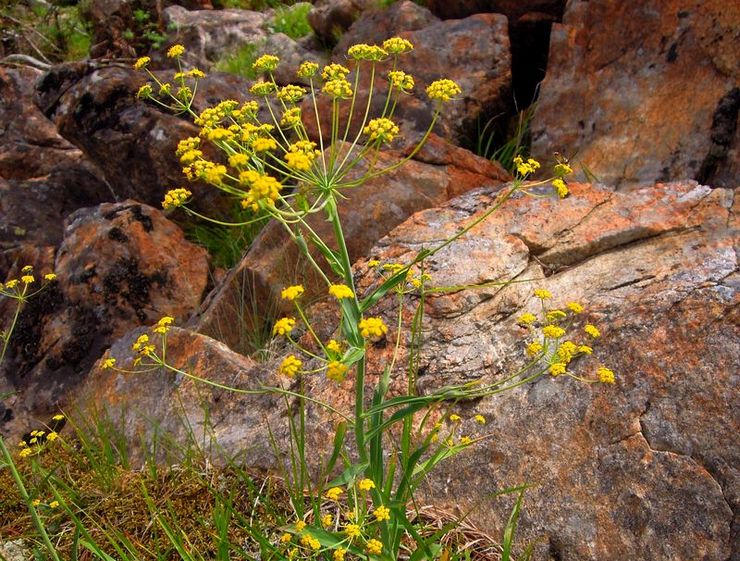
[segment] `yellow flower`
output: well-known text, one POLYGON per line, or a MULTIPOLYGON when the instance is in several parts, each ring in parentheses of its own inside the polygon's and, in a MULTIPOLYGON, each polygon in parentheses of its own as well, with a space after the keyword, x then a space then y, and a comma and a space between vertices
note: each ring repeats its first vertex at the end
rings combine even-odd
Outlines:
POLYGON ((582 313, 584 311, 584 307, 580 304, 576 302, 569 302, 565 305, 569 310, 576 314, 582 313))
POLYGON ((559 326, 553 325, 546 325, 542 330, 544 336, 553 339, 557 339, 565 335, 565 330, 559 326))
POLYGON ((512 160, 516 167, 517 173, 521 176, 525 176, 535 172, 540 168, 540 163, 530 157, 525 163, 521 156, 517 156, 512 160))
POLYGON ((363 129, 363 133, 369 136, 370 141, 374 141, 378 140, 382 142, 390 143, 399 132, 399 127, 389 119, 385 118, 378 118, 370 121, 367 126, 363 129))
POLYGON ((374 555, 378 555, 382 553, 383 547, 383 543, 376 539, 369 539, 366 545, 366 550, 369 554, 374 555))
POLYGON ((370 479, 366 478, 361 480, 357 483, 358 487, 361 491, 368 491, 375 488, 375 483, 370 479))
POLYGON ((348 98, 352 97, 353 93, 351 85, 346 79, 334 79, 326 82, 322 89, 323 92, 335 98, 348 98))
POLYGON ((297 103, 300 99, 306 95, 306 89, 302 87, 295 85, 287 85, 279 90, 277 98, 287 103, 297 103))
POLYGON ((461 421, 461 417, 459 415, 455 414, 451 414, 449 417, 449 420, 454 423, 459 422, 461 421))
POLYGON ((296 299, 301 296, 304 292, 304 287, 301 285, 292 285, 282 290, 281 294, 281 298, 287 300, 292 301, 296 299))
POLYGON ((136 70, 140 70, 144 68, 151 62, 151 58, 146 56, 137 59, 137 60, 132 67, 136 70))
POLYGON ((33 270, 33 266, 31 265, 26 265, 22 267, 21 272, 21 273, 26 274, 28 274, 32 272, 33 270))
POLYGON ((116 359, 112 357, 110 357, 103 361, 101 365, 101 369, 105 370, 114 367, 116 363, 116 359))
POLYGON ((405 92, 412 90, 415 84, 414 80, 412 76, 402 71, 389 71, 388 76, 389 80, 393 86, 405 92))
POLYGON ((517 323, 525 326, 530 325, 535 322, 537 318, 534 314, 528 312, 523 314, 517 319, 517 323))
POLYGON ((302 362, 293 355, 288 355, 282 362, 279 368, 279 373, 288 377, 292 377, 296 376, 302 366, 302 362))
POLYGON ((298 107, 294 107, 285 111, 282 116, 280 123, 281 126, 286 127, 294 127, 298 125, 301 121, 301 109, 298 107))
POLYGON ((294 327, 296 323, 295 319, 291 317, 285 317, 280 319, 274 324, 273 331, 273 335, 286 335, 290 334, 294 327))
POLYGON ((232 167, 239 167, 247 165, 249 162, 249 158, 246 154, 240 153, 230 155, 229 160, 229 165, 232 167))
POLYGON ((339 487, 332 487, 326 491, 325 495, 327 499, 334 501, 338 501, 342 494, 343 494, 343 490, 339 487))
POLYGON ((300 65, 297 71, 298 77, 309 78, 314 76, 318 70, 319 66, 317 63, 309 61, 303 61, 300 65))
POLYGON ((280 538, 280 542, 283 543, 287 543, 291 541, 292 537, 293 536, 289 533, 283 533, 281 537, 280 538))
POLYGON ((273 92, 276 88, 276 85, 272 82, 266 82, 260 80, 253 84, 249 91, 254 95, 262 96, 266 96, 273 92))
POLYGON ((601 335, 600 331, 595 326, 591 324, 587 324, 584 328, 584 331, 593 338, 599 338, 601 335))
POLYGON ((414 48, 411 42, 405 39, 398 37, 394 37, 387 40, 383 42, 383 49, 387 52, 394 55, 402 54, 410 51, 414 48))
POLYGON ((380 317, 369 317, 371 318, 362 319, 358 325, 361 335, 365 338, 380 338, 388 332, 388 328, 380 317))
POLYGON ((169 326, 174 322, 174 318, 169 316, 164 316, 158 321, 156 325, 152 330, 155 333, 162 334, 166 334, 169 330, 169 326))
POLYGON ((302 532, 304 528, 305 530, 306 524, 303 520, 299 520, 295 523, 295 527, 297 532, 302 532))
POLYGON ((7 282, 5 286, 7 289, 11 289, 15 288, 18 284, 18 280, 16 279, 12 279, 8 281, 7 282))
POLYGON ((299 171, 308 171, 310 168, 315 158, 301 152, 289 152, 285 154, 286 162, 289 168, 299 171))
POLYGON ((454 81, 447 79, 442 79, 434 82, 427 87, 426 92, 430 99, 442 102, 448 102, 454 97, 462 93, 461 89, 454 81))
POLYGON ((341 362, 337 361, 330 361, 327 366, 327 378, 336 382, 340 383, 345 380, 346 373, 349 367, 341 362))
POLYGON ((544 301, 545 300, 550 299, 552 298, 552 294, 549 290, 543 289, 538 289, 534 290, 534 296, 544 301))
POLYGON ((484 416, 479 414, 476 414, 474 418, 475 422, 480 425, 484 425, 486 424, 486 420, 484 416))
POLYGON ((345 559, 346 549, 340 547, 333 551, 333 561, 344 561, 345 559))
POLYGON ((329 288, 329 294, 333 296, 338 299, 354 298, 354 294, 350 287, 343 284, 331 284, 329 288))
POLYGON ((565 182, 561 178, 557 178, 552 181, 552 185, 558 195, 561 199, 566 197, 569 194, 569 190, 565 182))
POLYGON ((386 507, 381 505, 376 508, 373 513, 377 521, 380 522, 390 520, 390 510, 386 507))
POLYGON ((206 74, 202 71, 196 68, 194 68, 185 73, 186 78, 187 77, 196 78, 205 78, 206 74))
POLYGON ((567 314, 561 310, 556 309, 548 311, 546 315, 547 322, 554 323, 558 321, 567 317, 567 314))
POLYGON ((333 63, 324 67, 322 74, 322 78, 327 81, 338 80, 344 80, 349 73, 349 69, 339 64, 333 63))
POLYGON ((329 351, 338 355, 342 353, 342 349, 340 343, 333 339, 332 339, 326 344, 326 348, 328 352, 329 351))
POLYGON ((21 281, 25 284, 27 285, 32 283, 36 281, 33 275, 25 275, 21 277, 21 281))
POLYGON ((532 342, 527 346, 526 351, 528 355, 533 357, 540 353, 543 349, 543 345, 541 343, 537 342, 532 342))
POLYGON ((380 47, 375 45, 361 44, 357 44, 350 47, 347 52, 349 57, 359 61, 361 60, 378 61, 385 59, 388 55, 388 53, 380 47))
POLYGON ((48 506, 53 509, 59 507, 59 502, 55 500, 51 502, 50 502, 48 506))
POLYGON ((179 58, 184 54, 185 50, 184 45, 176 44, 169 48, 166 54, 167 58, 179 58))
POLYGON ((554 166, 554 172, 558 177, 562 177, 569 174, 573 173, 573 169, 570 167, 568 163, 560 162, 554 166))
POLYGON ((328 528, 332 525, 333 521, 333 515, 331 514, 324 514, 321 519, 321 523, 324 528, 328 528))
POLYGON ((47 281, 52 281, 56 280, 57 276, 55 273, 48 273, 44 275, 44 279, 47 281))
POLYGON ((39 499, 33 499, 32 502, 32 506, 36 507, 40 506, 41 502, 39 499))
POLYGON ((47 441, 52 442, 56 440, 59 436, 57 432, 53 431, 51 431, 47 436, 47 441))
POLYGON ((136 97, 140 99, 146 99, 152 96, 152 89, 151 85, 147 84, 144 84, 139 88, 137 92, 136 97))
POLYGON ((460 445, 465 446, 472 444, 472 439, 468 436, 462 436, 460 440, 460 445))
POLYGON ((273 55, 266 54, 259 57, 252 65, 252 69, 257 73, 269 72, 276 69, 280 61, 278 57, 273 55))
POLYGON ((577 353, 578 352, 578 348, 573 342, 569 341, 565 341, 560 344, 557 350, 557 354, 561 362, 568 364, 577 353))
POLYGON ((590 355, 593 353, 593 349, 590 346, 586 345, 580 345, 577 350, 581 353, 590 355))
POLYGON ((33 450, 30 448, 26 447, 19 452, 19 457, 24 458, 31 456, 33 454, 33 450))
POLYGON ((600 382, 608 384, 615 384, 615 375, 613 371, 603 366, 598 368, 597 372, 600 382))
POLYGON ((184 188, 176 188, 167 192, 162 203, 163 210, 167 210, 179 207, 185 204, 192 195, 192 192, 184 188))
POLYGON ((56 421, 60 421, 64 419, 65 419, 65 415, 61 414, 58 414, 54 416, 53 415, 52 420, 56 421))
POLYGON ((316 551, 320 549, 321 546, 319 540, 310 535, 306 535, 302 537, 300 541, 303 546, 311 549, 316 551))
POLYGON ((147 334, 143 334, 141 335, 140 335, 132 346, 132 350, 134 351, 138 351, 149 342, 149 338, 147 334))
POLYGON ((361 530, 358 524, 349 524, 345 526, 345 533, 348 537, 353 538, 359 537, 361 534, 361 530))
POLYGON ((375 268, 379 266, 380 262, 377 260, 369 260, 367 266, 370 268, 375 268))
POLYGON ((559 363, 554 363, 550 365, 549 369, 551 376, 558 376, 564 374, 566 371, 566 364, 558 362, 559 363))
POLYGON ((265 138, 259 137, 254 140, 251 144, 251 148, 256 152, 264 152, 274 150, 278 147, 277 143, 274 139, 270 138, 265 138))

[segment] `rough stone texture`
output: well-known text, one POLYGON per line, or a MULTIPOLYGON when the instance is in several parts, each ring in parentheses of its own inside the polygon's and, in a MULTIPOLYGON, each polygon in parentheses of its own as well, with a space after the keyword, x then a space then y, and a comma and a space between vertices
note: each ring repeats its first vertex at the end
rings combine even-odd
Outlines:
POLYGON ((506 15, 509 20, 516 20, 529 13, 541 13, 556 17, 562 14, 565 0, 466 0, 455 2, 446 2, 442 0, 428 0, 424 3, 428 9, 438 17, 445 19, 455 19, 464 18, 477 13, 498 13, 506 15))
MULTIPOLYGON (((603 328, 595 354, 618 374, 616 386, 587 386, 570 379, 546 377, 505 395, 461 406, 465 416, 486 415, 491 440, 446 465, 432 482, 432 497, 462 510, 496 489, 525 482, 538 484, 528 491, 520 532, 522 540, 542 538, 536 559, 596 560, 625 558, 650 560, 727 559, 738 535, 739 450, 732 443, 740 426, 738 332, 737 203, 732 192, 688 182, 656 185, 624 195, 574 184, 567 200, 517 198, 470 234, 453 243, 425 264, 437 285, 478 285, 507 278, 538 279, 535 285, 552 290, 557 306, 574 299, 587 304, 587 318, 603 328)), ((430 298, 419 386, 424 390, 477 379, 492 381, 522 365, 525 333, 514 323, 521 312, 538 307, 529 283, 503 289, 493 286, 430 298)), ((474 192, 454 200, 444 208, 419 212, 382 240, 369 256, 404 263, 420 249, 448 236, 491 205, 495 197, 487 192, 474 192)), ((500 535, 512 504, 495 502, 492 508, 479 508, 473 517, 485 528, 500 535)), ((598 360, 582 360, 573 368, 578 373, 593 372, 598 360)), ((330 388, 320 395, 334 404, 342 402, 330 388)), ((366 285, 375 276, 363 272, 366 285)))
MULTIPOLYGON (((416 211, 438 205, 466 191, 485 185, 496 185, 510 178, 500 166, 447 143, 433 136, 422 152, 416 156, 420 161, 410 161, 391 173, 369 181, 347 193, 348 199, 338 204, 345 231, 350 255, 353 260, 365 255, 374 243, 416 211)), ((248 342, 243 340, 245 325, 260 330, 264 316, 274 315, 280 290, 305 273, 309 274, 306 284, 308 298, 323 294, 325 289, 319 279, 310 275, 310 267, 304 261, 282 226, 272 222, 265 227, 240 263, 209 301, 197 326, 198 331, 217 338, 237 350, 249 352, 248 342), (255 300, 252 309, 244 306, 245 296, 248 301, 255 300)), ((310 227, 325 239, 333 239, 331 226, 320 213, 308 218, 310 227)), ((398 162, 398 155, 380 153, 378 168, 398 162)))
MULTIPOLYGON (((361 16, 344 36, 334 51, 333 60, 347 65, 346 49, 354 43, 378 43, 397 34, 414 43, 414 50, 401 58, 398 67, 414 75, 416 83, 413 95, 401 95, 393 119, 399 123, 405 143, 414 144, 430 124, 433 106, 426 96, 425 89, 432 82, 443 77, 455 80, 463 90, 460 100, 445 105, 435 131, 459 146, 474 147, 480 120, 484 122, 491 116, 507 111, 511 103, 511 60, 506 18, 495 14, 480 14, 461 20, 438 21, 429 11, 408 1, 395 4, 386 11, 368 11, 361 16)), ((377 76, 372 114, 380 114, 384 107, 387 84, 384 76, 391 69, 390 62, 377 65, 377 76)), ((325 96, 320 96, 321 124, 330 123, 331 101, 325 96)), ((365 107, 369 86, 369 80, 365 71, 358 96, 358 107, 365 107)), ((310 112, 304 108, 308 130, 317 129, 310 112)), ((360 119, 353 121, 353 130, 359 129, 360 119)), ((341 106, 346 113, 349 104, 345 102, 341 106)))
POLYGON ((297 77, 296 73, 301 63, 305 61, 315 62, 322 67, 330 62, 328 53, 317 44, 315 38, 310 36, 297 41, 282 33, 270 33, 258 47, 258 52, 272 54, 280 57, 280 64, 273 74, 275 80, 279 85, 298 84, 309 86, 309 80, 297 77))
MULTIPOLYGON (((72 63, 55 67, 40 79, 36 90, 37 102, 44 112, 57 126, 61 135, 83 150, 85 154, 105 172, 105 178, 118 199, 132 198, 153 206, 160 206, 164 193, 176 186, 185 184, 181 166, 175 154, 177 143, 186 136, 197 136, 199 130, 193 124, 171 113, 161 111, 152 104, 135 99, 136 90, 145 82, 145 75, 128 67, 112 66, 100 66, 84 63, 72 63)), ((217 74, 208 77, 199 83, 199 94, 193 108, 197 111, 208 104, 228 98, 243 99, 248 88, 244 81, 235 76, 217 74)), ((196 203, 201 210, 215 204, 211 196, 215 190, 207 186, 197 183, 187 185, 196 195, 196 203)), ((172 73, 166 73, 163 78, 170 77, 172 73)))
POLYGON ((264 26, 270 17, 266 14, 254 11, 235 9, 189 11, 180 6, 170 6, 164 10, 163 18, 166 26, 175 28, 176 32, 171 38, 171 44, 179 43, 186 47, 186 52, 182 59, 185 65, 198 67, 204 70, 209 70, 212 64, 226 53, 235 51, 240 47, 250 43, 259 45, 267 36, 264 26))
POLYGON ((5 378, 19 394, 6 400, 5 407, 11 410, 15 420, 0 427, 7 434, 19 434, 26 430, 29 417, 45 418, 47 414, 68 403, 71 394, 85 377, 92 365, 112 342, 136 326, 152 324, 165 314, 183 321, 198 307, 208 282, 208 264, 205 251, 186 241, 181 231, 157 210, 133 201, 114 204, 108 203, 92 208, 77 210, 67 221, 64 240, 57 254, 55 270, 59 279, 28 302, 19 319, 0 378, 5 378))
MULTIPOLYGON (((276 466, 266 429, 267 425, 279 441, 286 442, 289 437, 283 397, 276 395, 241 395, 208 385, 170 371, 158 370, 137 374, 126 374, 98 368, 91 372, 76 402, 82 413, 106 414, 123 429, 123 433, 130 442, 148 443, 152 447, 157 444, 152 422, 156 423, 158 433, 175 442, 187 442, 190 436, 205 450, 211 449, 214 456, 264 468, 276 466)), ((229 350, 225 345, 207 337, 173 327, 167 335, 167 362, 174 367, 206 378, 211 382, 252 391, 278 386, 282 382, 276 378, 274 365, 270 368, 256 364, 250 359, 229 350)), ((117 341, 103 357, 115 356, 122 368, 132 368, 131 346, 143 330, 135 330, 117 341)), ((132 448, 134 462, 147 456, 141 445, 132 448)), ((167 447, 160 444, 159 453, 164 454, 167 447)), ((159 341, 156 335, 152 341, 159 341)))
POLYGON ((19 251, 29 251, 32 246, 58 246, 62 239, 62 224, 65 217, 76 208, 96 204, 114 198, 101 174, 79 149, 60 136, 55 127, 33 103, 34 83, 42 73, 29 69, 0 68, 0 218, 0 246, 2 250, 0 261, 0 276, 4 277, 19 251))
POLYGON ((316 0, 308 16, 308 20, 318 39, 327 45, 333 46, 352 24, 362 11, 372 3, 365 0, 316 0))
MULTIPOLYGON (((739 449, 733 443, 740 426, 738 335, 737 203, 732 191, 683 182, 657 185, 623 194, 574 183, 569 199, 515 197, 499 212, 426 262, 434 285, 479 285, 504 278, 531 279, 554 294, 553 306, 575 299, 588 306, 575 328, 590 320, 602 328, 595 355, 571 364, 573 372, 588 376, 599 362, 608 364, 617 374, 616 386, 587 385, 567 377, 545 377, 505 394, 453 406, 465 417, 460 432, 491 436, 442 466, 431 479, 426 500, 453 510, 479 504, 471 516, 482 529, 499 536, 508 517, 511 501, 487 501, 489 492, 525 482, 536 484, 528 490, 519 530, 519 544, 537 539, 534 559, 682 561, 688 559, 727 560, 737 539, 739 449), (486 426, 476 428, 469 418, 480 412, 489 420, 486 426)), ((430 297, 419 383, 421 391, 470 380, 496 381, 523 364, 526 334, 514 318, 539 306, 528 283, 502 288, 490 285, 430 297)), ((200 432, 203 417, 198 404, 207 403, 218 422, 213 450, 230 458, 246 452, 245 461, 267 468, 276 462, 253 430, 280 429, 284 405, 264 396, 217 395, 203 385, 197 398, 189 382, 170 375, 132 377, 98 371, 87 382, 85 402, 105 405, 122 415, 135 448, 152 429, 142 422, 149 415, 179 436, 183 431, 173 424, 174 392, 179 386, 187 416, 200 432), (169 397, 154 404, 152 395, 169 397)), ((380 241, 369 255, 385 261, 403 261, 455 232, 490 207, 502 192, 487 188, 466 194, 439 208, 420 211, 380 241)), ((173 363, 193 366, 187 371, 250 389, 279 382, 270 377, 280 358, 259 367, 202 337, 174 331, 173 363)), ((306 380, 310 395, 349 413, 353 394, 351 380, 339 387, 318 376, 306 380)), ((307 417, 309 446, 314 456, 329 449, 334 418, 311 407, 307 417)), ((116 345, 112 352, 126 366, 135 332, 116 345)), ((377 282, 377 274, 360 262, 357 267, 361 289, 377 282)), ((390 345, 373 345, 372 359, 388 357, 390 345)), ((394 311, 391 303, 379 306, 389 324, 394 311)), ((313 311, 320 323, 326 322, 325 306, 313 311)), ((371 382, 382 365, 374 361, 367 378, 371 382)))
POLYGON ((604 0, 587 2, 578 0, 569 3, 562 24, 553 27, 547 73, 532 123, 533 154, 544 158, 556 151, 577 157, 601 182, 618 187, 690 177, 716 187, 734 187, 738 186, 737 141, 737 118, 740 102, 737 46, 740 39, 740 6, 720 0, 684 2, 673 0, 656 5, 635 1, 604 0))
POLYGON ((31 561, 32 556, 23 540, 14 540, 0 543, 0 555, 7 561, 31 561))

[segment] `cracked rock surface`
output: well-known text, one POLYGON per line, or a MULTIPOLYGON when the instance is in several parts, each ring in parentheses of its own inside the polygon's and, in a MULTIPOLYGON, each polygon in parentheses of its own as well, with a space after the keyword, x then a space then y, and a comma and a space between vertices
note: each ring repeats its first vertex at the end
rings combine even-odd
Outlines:
MULTIPOLYGON (((529 482, 517 543, 536 542, 534 559, 588 561, 625 559, 650 561, 731 560, 733 543, 738 542, 739 458, 736 436, 740 428, 738 328, 737 199, 731 190, 708 188, 690 181, 655 185, 626 194, 575 183, 568 199, 515 197, 497 213, 426 262, 434 286, 472 286, 429 297, 418 389, 423 392, 458 382, 498 380, 525 364, 526 331, 517 325, 515 317, 540 305, 532 295, 533 286, 551 290, 555 307, 576 299, 587 307, 573 327, 592 321, 602 330, 593 356, 571 362, 572 372, 588 377, 603 362, 617 373, 616 385, 586 384, 567 377, 545 377, 507 393, 453 406, 463 419, 456 435, 489 436, 435 471, 420 499, 461 512, 475 504, 471 519, 483 530, 500 537, 512 505, 512 499, 489 500, 491 492, 529 482), (537 279, 503 288, 492 281, 537 279), (486 416, 486 427, 474 425, 474 414, 486 416)), ((173 424, 174 411, 151 405, 146 396, 174 395, 183 387, 186 418, 200 431, 204 422, 188 380, 176 377, 124 376, 95 369, 85 387, 88 403, 105 404, 114 412, 124 412, 133 450, 141 443, 149 422, 173 424)), ((266 396, 243 396, 206 388, 197 401, 208 404, 218 425, 211 434, 228 458, 248 451, 245 461, 264 468, 276 465, 268 448, 260 444, 253 424, 269 422, 274 432, 286 423, 284 405, 266 396)), ((499 186, 465 193, 440 207, 419 211, 375 244, 367 258, 403 263, 480 215, 501 195, 499 186)), ((256 365, 206 337, 177 330, 169 353, 177 364, 191 365, 195 372, 249 388, 274 384, 280 356, 265 364, 256 365)), ((341 411, 351 412, 353 391, 351 378, 339 387, 319 376, 305 380, 310 394, 341 411)), ((315 457, 330 446, 334 418, 318 407, 307 412, 309 446, 315 457)), ((367 389, 373 384, 393 345, 379 343, 372 347, 367 389)), ((322 337, 334 329, 330 303, 312 309, 322 337)), ((360 291, 379 280, 363 258, 356 265, 360 291)), ((133 332, 110 352, 121 361, 129 360, 133 332)), ((383 314, 390 326, 397 312, 391 298, 369 313, 383 314)), ((391 385, 406 385, 401 375, 391 385)), ((411 306, 403 317, 410 322, 411 306)))

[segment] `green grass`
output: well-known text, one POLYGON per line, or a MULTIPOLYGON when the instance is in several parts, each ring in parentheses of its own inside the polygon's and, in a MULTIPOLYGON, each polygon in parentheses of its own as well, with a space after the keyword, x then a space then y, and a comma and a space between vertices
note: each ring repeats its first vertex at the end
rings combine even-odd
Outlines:
POLYGON ((276 9, 275 16, 268 25, 271 31, 275 33, 283 33, 294 39, 299 39, 312 33, 312 29, 308 21, 308 14, 311 9, 311 4, 306 2, 302 2, 289 6, 283 6, 276 9))
POLYGON ((497 116, 490 119, 483 125, 479 124, 475 151, 478 155, 494 161, 498 161, 508 171, 513 172, 515 167, 512 159, 518 155, 524 157, 528 154, 530 139, 530 125, 534 110, 534 104, 528 108, 519 112, 509 125, 508 130, 503 130, 497 116), (497 138, 507 138, 503 143, 497 145, 497 138))
POLYGON ((225 72, 241 76, 245 78, 253 80, 258 77, 252 66, 259 55, 258 46, 251 43, 247 43, 239 48, 236 52, 228 55, 218 61, 214 66, 214 70, 221 72, 225 72))

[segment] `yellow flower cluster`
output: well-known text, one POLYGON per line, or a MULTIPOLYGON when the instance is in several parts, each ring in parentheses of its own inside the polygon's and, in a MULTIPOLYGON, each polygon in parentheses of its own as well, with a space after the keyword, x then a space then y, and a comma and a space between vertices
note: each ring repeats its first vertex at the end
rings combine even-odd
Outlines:
POLYGON ((188 199, 192 196, 192 192, 184 188, 176 188, 167 192, 162 203, 163 210, 167 210, 181 206, 186 203, 188 199))
POLYGON ((250 208, 254 211, 258 210, 261 202, 271 205, 278 199, 282 184, 276 179, 271 176, 263 174, 253 170, 246 170, 239 173, 239 181, 240 185, 247 187, 249 191, 241 203, 243 208, 250 208))
POLYGON ((141 70, 147 67, 147 65, 151 62, 151 58, 147 56, 145 56, 137 59, 133 66, 135 70, 141 70))
POLYGON ((146 99, 152 97, 152 88, 150 84, 144 84, 139 88, 137 92, 136 97, 140 99, 146 99))
POLYGON ((344 491, 339 487, 332 487, 326 491, 325 495, 327 499, 334 501, 338 501, 344 491))
POLYGON ((138 353, 140 357, 145 356, 150 356, 154 354, 156 349, 154 345, 150 343, 149 338, 147 334, 141 334, 137 339, 132 346, 132 350, 138 353))
POLYGON ((178 58, 182 56, 185 52, 185 47, 179 44, 175 44, 169 48, 166 54, 167 58, 178 58))
POLYGON ((361 335, 365 338, 379 338, 383 336, 388 332, 388 328, 380 317, 371 317, 360 320, 358 324, 361 335))
POLYGON ((294 318, 289 317, 285 317, 278 320, 275 324, 273 328, 273 335, 280 335, 285 336, 289 335, 295 326, 296 322, 294 318))
POLYGON ((560 199, 565 198, 569 194, 569 190, 564 180, 560 178, 555 178, 557 179, 552 180, 552 185, 560 199))
POLYGON ((354 293, 351 288, 343 284, 331 284, 329 288, 329 294, 340 300, 343 299, 354 298, 354 293))
POLYGON ((377 118, 371 120, 363 130, 364 134, 368 135, 370 140, 390 143, 399 132, 399 127, 389 119, 385 118, 377 118))
POLYGON ((449 79, 442 79, 435 81, 426 88, 426 93, 430 99, 442 102, 448 102, 458 95, 462 93, 461 88, 453 81, 449 79))
POLYGON ((270 72, 276 69, 279 64, 280 60, 277 56, 266 54, 259 57, 252 65, 252 69, 257 73, 270 72))
POLYGON ((376 508, 373 513, 377 521, 380 522, 390 520, 390 510, 386 507, 381 505, 376 508))
POLYGON ((370 479, 365 478, 365 479, 360 480, 357 485, 360 490, 366 492, 371 490, 372 489, 376 488, 376 486, 374 482, 370 479))
POLYGON ((277 142, 273 138, 257 137, 251 143, 251 147, 254 152, 264 152, 276 150, 278 146, 277 142))
POLYGON ((413 77, 405 72, 401 71, 390 71, 388 74, 388 78, 391 84, 402 91, 407 92, 413 89, 415 83, 413 77))
POLYGON ((412 43, 405 39, 398 37, 394 37, 387 40, 383 42, 383 49, 390 54, 397 55, 405 53, 410 51, 414 48, 412 43))
POLYGON ((281 294, 281 298, 286 300, 293 301, 299 297, 303 294, 305 290, 302 285, 292 285, 282 290, 281 294))
POLYGON ((116 359, 112 357, 109 357, 102 362, 100 368, 103 370, 109 369, 114 367, 116 363, 116 359))
POLYGON ((267 96, 275 90, 276 86, 273 82, 269 82, 260 80, 254 83, 251 87, 249 91, 254 95, 261 96, 267 96))
POLYGON ((316 149, 316 143, 309 141, 303 140, 293 143, 288 147, 288 151, 284 157, 289 168, 300 171, 308 171, 311 167, 314 161, 321 153, 316 149))
POLYGON ((342 99, 352 98, 353 93, 351 85, 346 79, 334 79, 326 82, 321 90, 333 98, 342 99))
POLYGON ((279 367, 279 371, 281 374, 291 378, 296 376, 300 370, 302 366, 302 362, 298 358, 293 355, 290 355, 284 359, 279 367))
POLYGON ((521 156, 517 156, 512 160, 516 167, 517 172, 520 176, 524 177, 530 174, 534 173, 541 167, 539 162, 531 158, 530 158, 525 162, 521 156))
POLYGON ((333 63, 324 67, 322 71, 322 77, 325 81, 340 80, 344 80, 349 73, 349 69, 339 64, 333 63))
POLYGON ((327 370, 326 372, 327 378, 338 383, 343 382, 349 367, 343 363, 339 361, 330 361, 327 365, 327 370))
POLYGON ((382 542, 376 539, 369 539, 366 545, 366 550, 368 554, 373 555, 381 555, 383 547, 382 542))
POLYGON ((376 45, 361 44, 357 44, 350 47, 347 52, 348 56, 353 59, 359 61, 363 60, 374 61, 381 61, 387 58, 388 54, 384 49, 376 45))
POLYGON ((279 124, 284 127, 294 127, 298 125, 301 121, 301 110, 299 107, 295 107, 286 110, 283 114, 279 124))
POLYGON ((155 333, 162 335, 166 334, 168 332, 171 325, 174 321, 174 318, 169 316, 163 316, 157 323, 152 330, 155 333))
POLYGON ((282 88, 278 91, 277 98, 286 103, 296 103, 302 99, 306 94, 306 89, 300 86, 294 85, 287 85, 282 88))
POLYGON ((314 76, 318 70, 319 66, 317 63, 309 61, 303 61, 300 65, 297 71, 297 76, 303 78, 310 78, 314 76))
POLYGON ((603 366, 602 366, 597 369, 597 375, 599 378, 600 382, 608 384, 615 384, 615 375, 613 371, 603 366))

